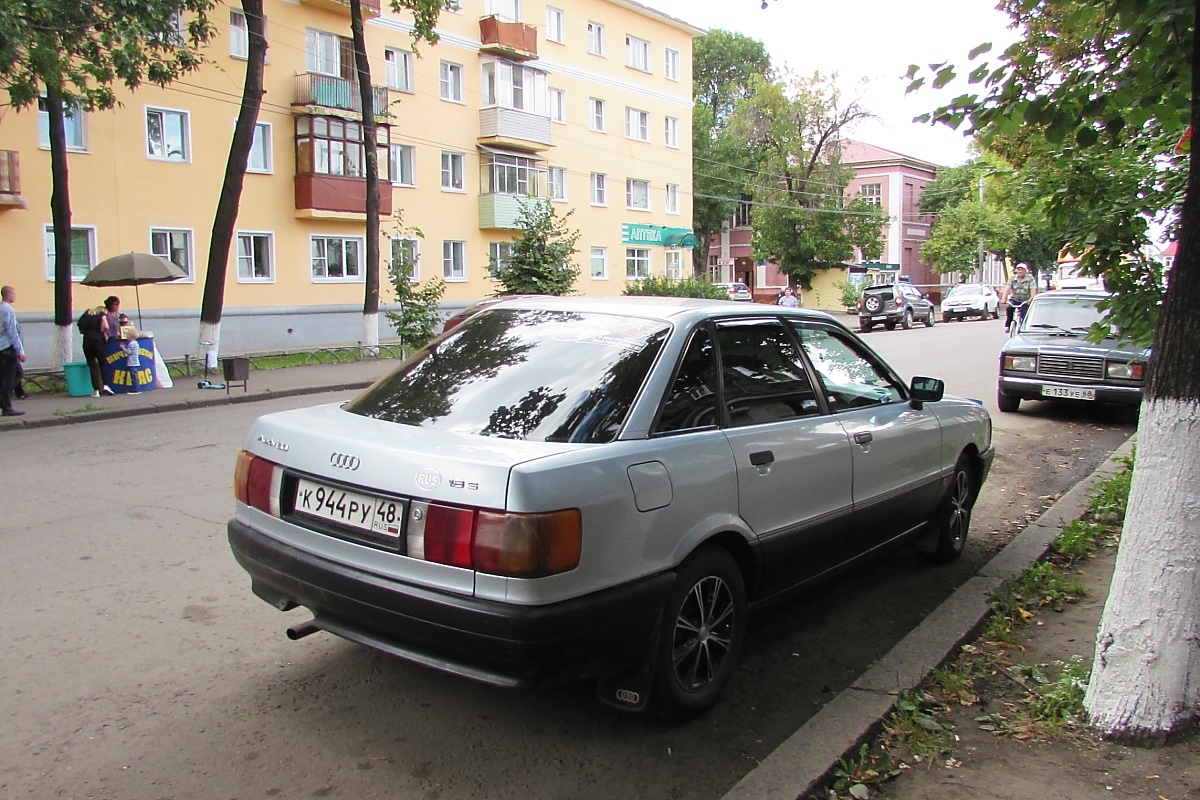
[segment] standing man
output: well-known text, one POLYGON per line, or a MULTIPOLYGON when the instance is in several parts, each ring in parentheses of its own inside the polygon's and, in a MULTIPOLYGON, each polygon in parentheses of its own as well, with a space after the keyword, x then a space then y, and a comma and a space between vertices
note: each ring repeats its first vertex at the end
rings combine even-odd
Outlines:
POLYGON ((1004 287, 1001 302, 1007 303, 1005 331, 1010 330, 1016 306, 1026 302, 1037 294, 1037 287, 1036 280, 1029 274, 1027 265, 1023 263, 1018 263, 1015 269, 1015 274, 1004 287))
POLYGON ((0 290, 0 412, 4 416, 20 416, 26 412, 15 410, 12 406, 12 396, 16 383, 18 364, 25 362, 26 358, 15 313, 12 304, 17 297, 13 286, 2 286, 0 290))

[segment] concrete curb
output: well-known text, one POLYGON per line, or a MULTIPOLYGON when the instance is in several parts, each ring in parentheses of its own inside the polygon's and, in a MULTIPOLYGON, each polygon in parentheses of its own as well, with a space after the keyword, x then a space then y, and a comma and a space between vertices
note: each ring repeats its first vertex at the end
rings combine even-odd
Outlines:
POLYGON ((1131 455, 1136 437, 1132 436, 1087 477, 1070 489, 1032 524, 1028 526, 904 638, 853 683, 787 739, 725 794, 722 800, 793 800, 817 797, 838 761, 853 754, 860 745, 873 737, 885 717, 892 712, 900 694, 912 691, 980 630, 989 615, 988 595, 1007 577, 1044 558, 1063 524, 1081 517, 1088 508, 1088 500, 1098 482, 1122 469, 1113 459, 1131 455))

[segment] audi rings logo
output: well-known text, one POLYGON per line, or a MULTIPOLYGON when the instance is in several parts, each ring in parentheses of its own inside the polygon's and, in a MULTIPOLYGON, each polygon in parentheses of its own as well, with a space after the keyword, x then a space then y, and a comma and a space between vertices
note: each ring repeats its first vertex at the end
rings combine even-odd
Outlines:
POLYGON ((334 452, 330 457, 330 465, 334 467, 352 471, 358 469, 360 465, 360 461, 359 457, 350 454, 334 452))

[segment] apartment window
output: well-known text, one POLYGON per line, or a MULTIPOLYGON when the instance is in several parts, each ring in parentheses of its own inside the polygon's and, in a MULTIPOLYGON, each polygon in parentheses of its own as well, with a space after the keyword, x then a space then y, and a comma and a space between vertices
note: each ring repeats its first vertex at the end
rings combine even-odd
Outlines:
MULTIPOLYGON (((361 178, 365 173, 365 147, 363 125, 359 122, 324 116, 316 115, 296 117, 297 172, 301 174, 323 174, 361 178)), ((380 125, 376 128, 377 140, 376 146, 381 180, 388 180, 388 146, 390 138, 390 126, 380 125)))
POLYGON ((494 279, 509 269, 511 258, 512 241, 505 242, 493 242, 489 244, 489 268, 491 276, 494 279))
POLYGON ((605 101, 597 98, 590 98, 590 104, 589 127, 591 131, 606 132, 605 107, 605 101))
POLYGON ((186 162, 190 160, 188 144, 188 112, 154 108, 146 108, 146 119, 147 153, 150 159, 180 162, 186 162))
POLYGON ((683 251, 676 249, 670 249, 665 252, 664 259, 664 271, 667 278, 677 280, 681 279, 683 275, 683 251))
POLYGON ((626 34, 625 40, 626 48, 626 66, 645 72, 650 72, 650 42, 626 34))
POLYGON ((566 176, 566 172, 565 168, 559 167, 550 167, 548 174, 548 192, 549 196, 552 200, 567 201, 566 176))
POLYGON ((678 81, 680 73, 680 51, 670 48, 664 48, 664 74, 667 79, 678 81))
POLYGON ((667 147, 679 148, 679 119, 672 117, 665 117, 664 128, 664 142, 667 147))
POLYGON ((320 281, 352 281, 361 280, 362 272, 362 255, 364 247, 363 239, 327 236, 312 236, 311 241, 311 258, 313 279, 320 281))
POLYGON ((485 162, 487 183, 486 192, 492 194, 502 194, 515 195, 523 197, 540 196, 538 176, 539 170, 537 161, 527 158, 496 153, 491 155, 489 160, 485 162))
POLYGON ((343 64, 353 65, 353 46, 351 41, 335 34, 310 28, 306 32, 306 68, 307 72, 337 77, 350 77, 343 74, 343 64))
POLYGON ((587 25, 588 39, 588 52, 595 55, 604 56, 604 26, 595 22, 589 21, 587 25))
POLYGON ((419 281, 419 251, 418 240, 413 238, 393 237, 390 241, 390 255, 392 269, 398 272, 402 270, 407 272, 409 283, 415 283, 419 281))
POLYGON ((443 278, 448 281, 466 281, 465 260, 465 241, 443 241, 443 278))
POLYGON ((535 113, 543 116, 547 114, 546 105, 547 99, 546 76, 543 72, 505 61, 489 61, 482 64, 484 105, 492 105, 535 113))
POLYGON ((183 229, 151 229, 150 233, 151 253, 174 263, 184 271, 189 278, 194 278, 191 255, 191 231, 183 229))
MULTIPOLYGON (((81 106, 76 104, 64 109, 64 123, 66 146, 68 150, 81 151, 86 151, 86 115, 81 106)), ((38 120, 39 142, 40 147, 48 150, 50 146, 49 125, 49 118, 47 102, 45 97, 38 97, 38 120)))
POLYGON ((392 144, 389 150, 390 172, 393 184, 405 186, 415 186, 415 166, 414 161, 415 149, 412 145, 392 144))
POLYGON ((859 196, 867 202, 878 206, 882 203, 882 184, 878 183, 862 184, 859 189, 859 196))
POLYGON ((606 247, 590 247, 590 264, 591 278, 599 280, 607 279, 607 270, 608 252, 606 247))
POLYGON ((172 14, 168 19, 164 30, 151 35, 150 39, 172 46, 182 46, 186 43, 187 29, 181 10, 172 14))
POLYGON ((442 99, 454 102, 463 102, 463 85, 462 81, 463 69, 461 65, 449 62, 442 61, 440 65, 440 95, 442 99))
MULTIPOLYGON (((96 264, 96 246, 95 229, 90 227, 72 227, 70 236, 71 260, 71 281, 81 281, 96 264)), ((45 225, 44 230, 44 245, 46 256, 46 278, 52 282, 55 278, 55 265, 56 255, 53 225, 45 225)))
POLYGON ((273 237, 271 233, 238 232, 237 239, 238 280, 241 282, 274 281, 273 265, 273 237))
POLYGON ((399 49, 385 48, 385 59, 386 81, 388 89, 405 92, 413 93, 413 57, 411 52, 399 49))
POLYGON ((546 25, 545 40, 559 43, 565 43, 565 36, 564 13, 562 9, 557 8, 550 6, 546 6, 546 25))
POLYGON ((626 279, 637 280, 649 278, 651 274, 650 250, 646 248, 626 248, 626 279))
POLYGON ((271 123, 256 122, 251 147, 247 162, 247 171, 254 173, 269 173, 273 172, 272 149, 272 128, 271 123))
POLYGON ((441 166, 442 174, 441 185, 443 190, 452 191, 464 191, 464 154, 458 153, 442 152, 441 157, 441 166))
POLYGON ((665 208, 666 213, 675 214, 680 213, 679 206, 679 185, 667 183, 666 188, 665 208))
POLYGON ((734 227, 747 227, 750 225, 752 204, 750 196, 742 194, 734 214, 734 227))
POLYGON ((591 175, 591 204, 601 206, 607 205, 606 185, 606 174, 593 172, 591 175))
POLYGON ((504 21, 515 22, 521 22, 521 5, 520 0, 488 0, 487 7, 487 11, 488 15, 496 16, 500 18, 504 21))
POLYGON ((626 138, 642 141, 649 141, 649 112, 627 107, 626 110, 626 138))
POLYGON ((627 208, 633 210, 650 210, 650 182, 646 180, 629 178, 626 182, 627 208))
POLYGON ((229 11, 230 55, 235 58, 244 59, 248 58, 248 28, 245 13, 240 9, 231 8, 229 11))
POLYGON ((566 124, 565 91, 552 88, 548 90, 549 102, 549 116, 552 121, 566 124))

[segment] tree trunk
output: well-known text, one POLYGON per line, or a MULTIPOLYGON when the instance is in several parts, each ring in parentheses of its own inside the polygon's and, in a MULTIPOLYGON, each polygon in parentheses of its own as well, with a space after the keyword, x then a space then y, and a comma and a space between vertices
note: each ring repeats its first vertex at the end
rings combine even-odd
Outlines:
POLYGON ((242 5, 248 32, 248 54, 242 100, 228 156, 223 185, 217 204, 211 235, 202 304, 198 354, 210 364, 214 363, 219 351, 220 322, 222 317, 225 282, 228 270, 230 246, 233 238, 248 159, 251 149, 263 92, 263 75, 267 44, 264 34, 263 0, 243 0, 242 5))
POLYGON ((355 67, 361 102, 364 149, 366 187, 365 202, 366 227, 365 268, 365 293, 363 311, 363 336, 360 346, 374 350, 379 344, 378 321, 380 286, 379 261, 379 241, 380 237, 377 127, 374 114, 374 100, 369 63, 366 52, 364 26, 360 0, 350 0, 355 67))
MULTIPOLYGON (((1200 373, 1196 354, 1200 352, 1200 328, 1193 319, 1200 302, 1200 166, 1194 154, 1189 159, 1188 183, 1182 210, 1178 257, 1170 274, 1154 342, 1154 357, 1141 413, 1135 472, 1113 580, 1098 632, 1092 677, 1084 701, 1093 724, 1105 737, 1131 743, 1161 743, 1196 721, 1200 700, 1200 469, 1200 373)), ((1200 129, 1200 60, 1192 50, 1192 129, 1200 129)))
POLYGON ((59 369, 72 360, 73 345, 72 328, 73 321, 71 260, 72 256, 72 239, 68 165, 67 161, 63 101, 61 95, 54 86, 46 85, 46 99, 51 156, 52 192, 50 200, 55 252, 54 275, 54 318, 57 331, 53 350, 54 368, 59 369))

